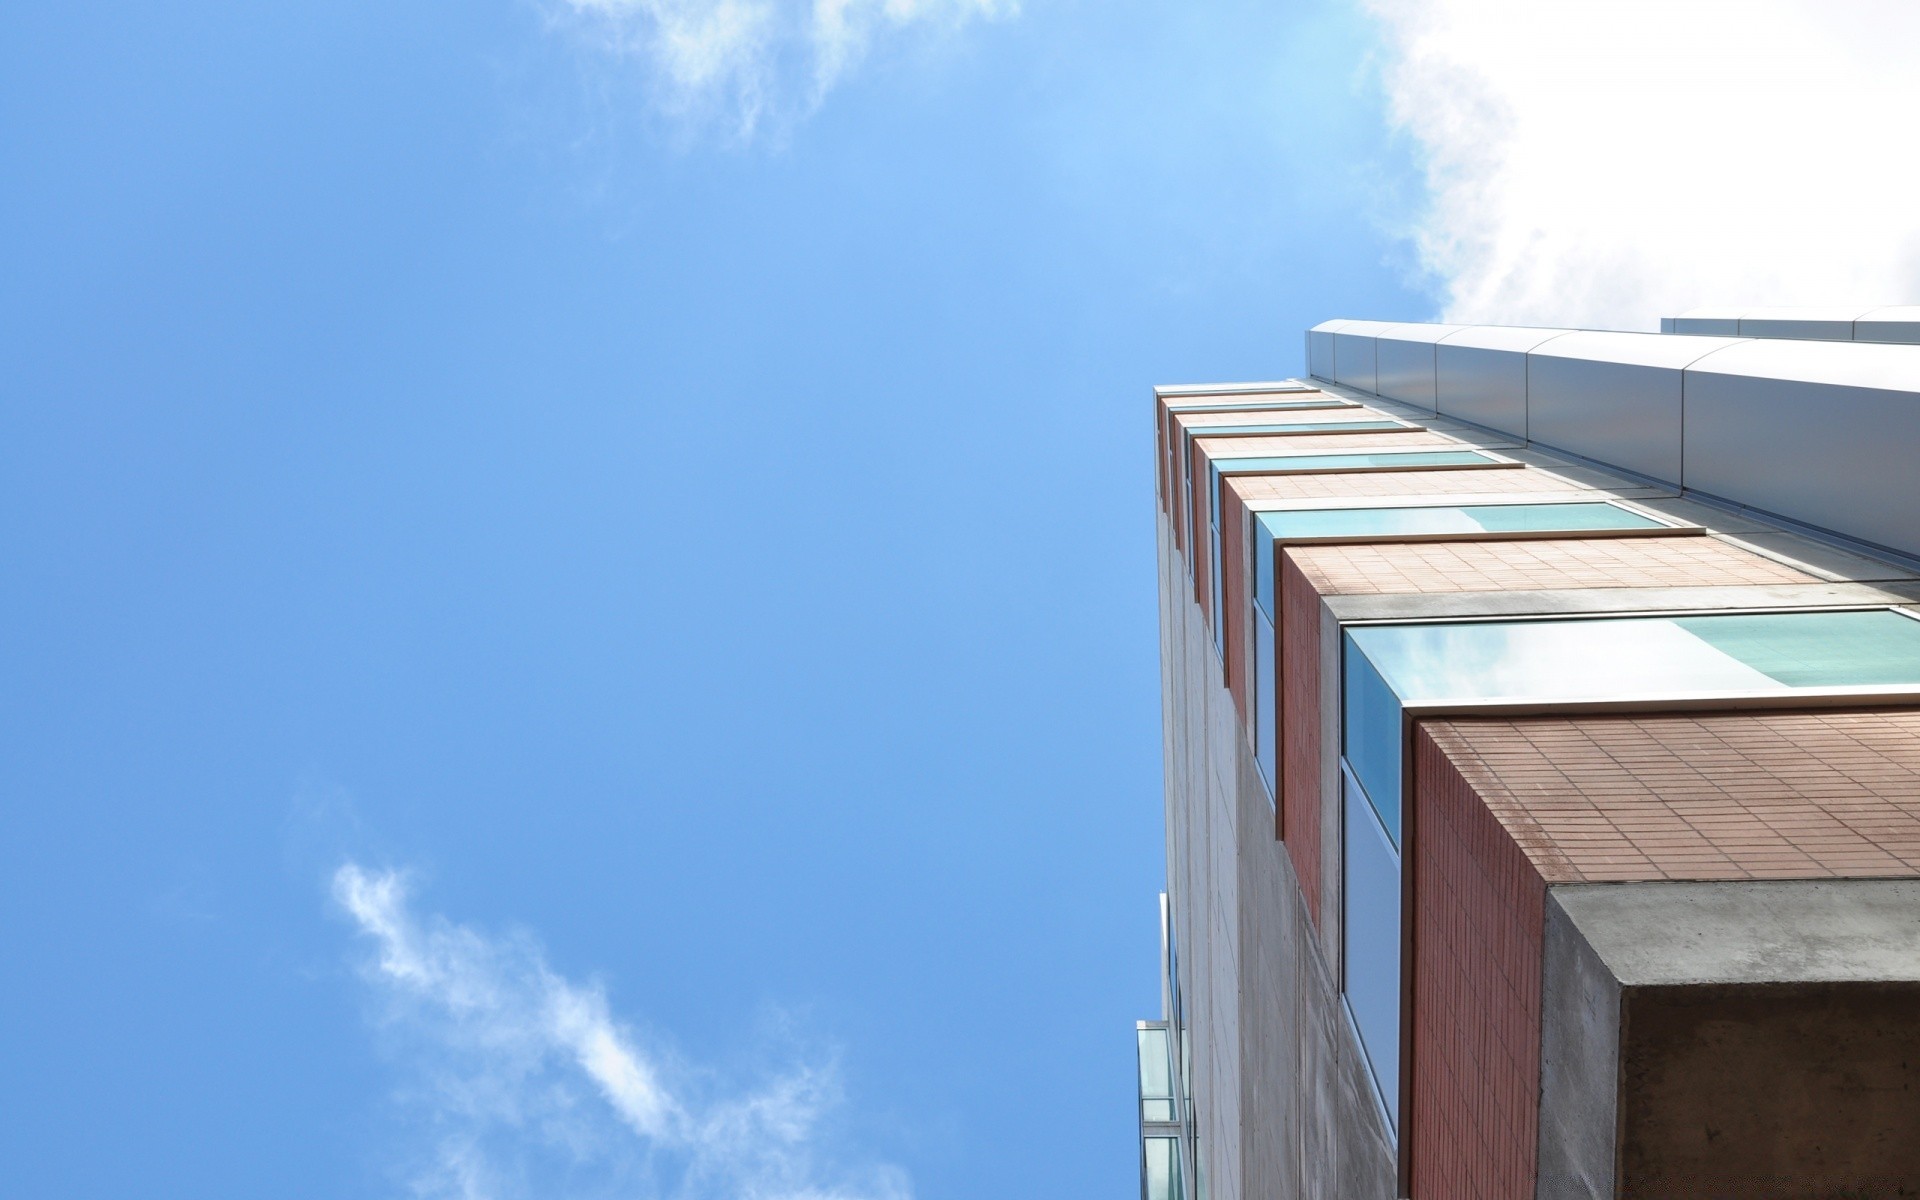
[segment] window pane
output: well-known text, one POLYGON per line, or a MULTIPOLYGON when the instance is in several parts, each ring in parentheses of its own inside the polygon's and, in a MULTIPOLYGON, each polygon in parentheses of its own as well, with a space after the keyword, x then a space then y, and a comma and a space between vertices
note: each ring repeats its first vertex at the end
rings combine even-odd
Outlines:
POLYGON ((1348 636, 1403 702, 1647 698, 1713 692, 1777 693, 1798 687, 1920 684, 1920 623, 1886 609, 1846 612, 1754 614, 1359 627, 1348 636))
POLYGON ((1172 412, 1236 411, 1245 410, 1278 410, 1335 407, 1358 407, 1323 394, 1310 395, 1293 399, 1279 398, 1275 393, 1266 393, 1241 399, 1233 399, 1222 397, 1196 398, 1185 401, 1167 401, 1167 408, 1172 412))
POLYGON ((1256 514, 1252 524, 1253 558, 1253 593, 1256 607, 1271 620, 1277 619, 1276 575, 1277 567, 1275 552, 1273 527, 1266 521, 1265 514, 1256 514))
POLYGON ((1473 465, 1498 461, 1479 451, 1409 451, 1398 452, 1384 451, 1372 453, 1323 454, 1304 454, 1215 459, 1216 467, 1239 473, 1277 473, 1311 470, 1350 470, 1368 468, 1402 468, 1473 465))
POLYGON ((1564 531, 1661 527, 1659 521, 1606 502, 1397 507, 1274 511, 1258 514, 1266 538, 1352 537, 1450 533, 1564 531))
POLYGON ((1264 615, 1257 611, 1253 614, 1254 710, 1253 717, 1256 760, 1271 798, 1277 795, 1277 669, 1274 628, 1264 615))
POLYGON ((1348 634, 1344 648, 1342 711, 1342 751, 1373 805, 1380 822, 1396 846, 1400 842, 1400 783, 1403 732, 1401 702, 1390 686, 1355 643, 1356 633, 1348 634))
POLYGON ((1905 683, 1920 679, 1920 623, 1892 611, 1782 614, 1741 614, 1675 619, 1672 623, 1726 654, 1790 687, 1844 686, 1905 683))
POLYGON ((1146 1177, 1145 1182, 1146 1200, 1182 1200, 1181 1177, 1177 1139, 1168 1137, 1149 1137, 1144 1139, 1146 1177))
POLYGON ((1352 776, 1343 772, 1344 846, 1344 896, 1345 990, 1347 1002, 1375 1080, 1391 1120, 1397 1126, 1401 944, 1400 939, 1401 894, 1399 862, 1373 815, 1373 806, 1362 802, 1352 776))
POLYGON ((1245 435, 1298 433, 1335 433, 1408 428, 1400 422, 1384 419, 1357 419, 1351 420, 1309 422, 1305 421, 1210 425, 1190 425, 1185 427, 1188 437, 1211 437, 1245 435))
POLYGON ((1140 1095, 1144 1098, 1170 1097, 1172 1093, 1168 1033, 1162 1026, 1137 1029, 1140 1085, 1140 1095))

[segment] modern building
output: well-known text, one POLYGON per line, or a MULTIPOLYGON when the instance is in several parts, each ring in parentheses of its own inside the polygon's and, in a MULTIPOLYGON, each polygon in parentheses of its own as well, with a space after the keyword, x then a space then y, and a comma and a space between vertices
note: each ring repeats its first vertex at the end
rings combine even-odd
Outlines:
POLYGON ((1167 854, 1161 1020, 1140 1023, 1142 1186, 1147 1200, 1920 1196, 1920 345, 1869 343, 1855 314, 1845 339, 1812 340, 1778 328, 1658 334, 1332 321, 1307 332, 1308 379, 1155 390, 1167 854))

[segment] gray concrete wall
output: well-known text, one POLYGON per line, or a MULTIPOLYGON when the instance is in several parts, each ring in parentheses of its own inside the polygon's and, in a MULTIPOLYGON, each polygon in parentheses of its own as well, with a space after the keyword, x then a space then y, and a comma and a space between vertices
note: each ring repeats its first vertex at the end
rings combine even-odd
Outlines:
POLYGON ((1162 515, 1159 523, 1168 882, 1196 1060, 1194 1086, 1210 1200, 1324 1197, 1389 1200, 1396 1192, 1394 1150, 1371 1096, 1364 1066, 1340 1008, 1329 963, 1319 946, 1285 848, 1274 837, 1272 811, 1204 624, 1162 515))
POLYGON ((1545 907, 1542 974, 1541 1089, 1536 1186, 1536 1200, 1610 1200, 1614 1196, 1619 1053, 1620 984, 1550 891, 1545 907))
POLYGON ((1920 1195, 1920 879, 1606 884, 1556 887, 1550 891, 1543 981, 1541 1198, 1568 1196, 1775 1198, 1920 1195), (1597 1139, 1608 1128, 1616 1130, 1611 1192, 1597 1139), (1611 1118, 1603 1104, 1610 1086, 1617 1098, 1611 1118))

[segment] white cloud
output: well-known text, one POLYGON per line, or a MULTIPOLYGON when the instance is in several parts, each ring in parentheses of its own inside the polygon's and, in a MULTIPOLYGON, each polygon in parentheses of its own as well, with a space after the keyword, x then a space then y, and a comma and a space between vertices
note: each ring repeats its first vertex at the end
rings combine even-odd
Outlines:
POLYGON ((811 112, 880 35, 917 26, 936 31, 950 30, 976 18, 993 18, 1017 13, 1018 0, 558 0, 555 11, 602 52, 645 69, 651 95, 663 109, 684 117, 722 117, 742 136, 752 137, 769 115, 790 117, 811 112))
POLYGON ((1423 264, 1438 278, 1446 319, 1649 329, 1659 318, 1702 305, 1889 304, 1920 300, 1920 224, 1913 216, 1920 162, 1905 146, 1912 114, 1920 111, 1920 73, 1911 68, 1911 48, 1920 42, 1920 5, 1907 0, 1564 0, 1364 0, 1385 34, 1384 78, 1393 121, 1415 139, 1427 162, 1428 204, 1411 233, 1423 264))
POLYGON ((911 1190, 899 1169, 879 1164, 850 1171, 838 1167, 822 1122, 840 1098, 832 1063, 794 1066, 755 1088, 715 1094, 710 1078, 643 1047, 635 1032, 614 1019, 601 986, 573 982, 550 969, 539 946, 527 935, 490 937, 471 928, 410 911, 405 877, 347 863, 333 877, 333 897, 375 946, 363 974, 380 1000, 382 1034, 407 1073, 401 1101, 424 1125, 429 1141, 408 1172, 415 1195, 480 1200, 589 1194, 707 1200, 909 1200, 911 1190))

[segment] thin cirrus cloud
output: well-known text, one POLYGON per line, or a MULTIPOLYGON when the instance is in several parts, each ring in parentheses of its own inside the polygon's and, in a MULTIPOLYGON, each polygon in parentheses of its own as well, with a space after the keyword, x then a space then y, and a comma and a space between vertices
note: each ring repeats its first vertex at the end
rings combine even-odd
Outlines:
POLYGON ((370 871, 350 861, 332 879, 333 898, 373 946, 361 974, 374 993, 381 1037, 403 1072, 399 1107, 418 1121, 422 1140, 405 1158, 406 1183, 415 1196, 489 1200, 569 1194, 688 1200, 910 1200, 911 1188, 901 1170, 879 1162, 848 1167, 822 1126, 840 1098, 832 1064, 805 1064, 778 1072, 757 1087, 727 1089, 705 1073, 643 1048, 634 1032, 614 1018, 602 987, 575 982, 553 971, 531 935, 490 936, 470 927, 412 911, 404 874, 370 871))
POLYGON ((751 138, 765 126, 810 114, 879 39, 914 32, 947 33, 975 19, 1010 16, 1017 12, 1019 0, 556 0, 554 15, 596 53, 643 73, 642 88, 661 110, 681 119, 723 122, 742 138, 751 138))
POLYGON ((1920 224, 1912 217, 1920 164, 1897 140, 1920 105, 1920 73, 1911 68, 1911 47, 1920 43, 1920 7, 1907 0, 1732 0, 1568 0, 1362 0, 1383 32, 1382 74, 1392 122, 1414 141, 1425 163, 1426 199, 1405 232, 1440 292, 1444 319, 1651 329, 1660 317, 1704 305, 1895 304, 1920 300, 1920 224))

